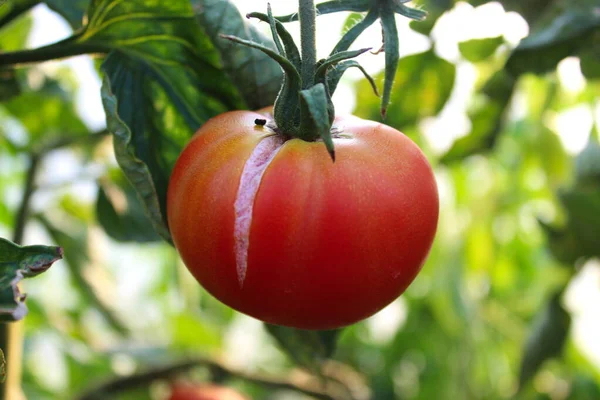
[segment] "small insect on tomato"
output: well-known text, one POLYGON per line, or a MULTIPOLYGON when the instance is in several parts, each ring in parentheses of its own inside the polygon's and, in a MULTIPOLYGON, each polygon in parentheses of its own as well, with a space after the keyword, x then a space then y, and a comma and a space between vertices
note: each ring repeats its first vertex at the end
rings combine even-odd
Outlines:
POLYGON ((272 130, 269 124, 255 124, 256 119, 270 119, 263 113, 235 111, 222 114, 206 122, 188 144, 177 161, 170 180, 167 203, 168 221, 174 243, 191 273, 206 290, 226 305, 268 323, 306 329, 331 329, 351 324, 373 315, 401 295, 418 274, 432 245, 438 221, 438 192, 432 169, 421 151, 409 138, 389 126, 351 116, 336 118, 334 123, 336 159, 333 163, 322 143, 286 138, 272 130))

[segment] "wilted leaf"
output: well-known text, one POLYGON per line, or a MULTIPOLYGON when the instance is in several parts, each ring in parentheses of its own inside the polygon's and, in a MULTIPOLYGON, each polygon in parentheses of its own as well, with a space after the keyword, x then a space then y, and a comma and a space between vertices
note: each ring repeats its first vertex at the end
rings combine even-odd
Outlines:
POLYGON ((98 194, 96 205, 96 214, 98 222, 109 236, 118 241, 153 242, 161 239, 154 230, 150 220, 146 214, 138 198, 135 190, 127 180, 120 170, 112 172, 110 182, 107 178, 99 183, 98 194))
POLYGON ((88 14, 89 23, 77 40, 84 43, 108 47, 115 50, 107 58, 103 66, 105 74, 102 92, 108 128, 115 136, 115 151, 119 164, 139 194, 157 232, 166 240, 170 240, 166 219, 166 191, 171 170, 179 154, 193 133, 209 118, 227 110, 244 106, 238 92, 218 65, 218 54, 195 20, 191 5, 187 2, 146 2, 139 0, 132 0, 125 2, 93 1, 88 14), (108 23, 111 29, 103 29, 108 23))
MULTIPOLYGON (((450 96, 454 83, 456 70, 455 65, 439 57, 432 50, 426 52, 413 55, 400 59, 395 79, 394 88, 391 97, 391 103, 388 109, 385 123, 398 129, 402 130, 417 123, 420 119, 438 114, 441 110, 450 96)), ((357 106, 355 112, 365 119, 380 120, 379 99, 374 96, 368 82, 362 80, 357 89, 357 106)), ((375 77, 378 81, 383 79, 383 73, 375 77)))
POLYGON ((477 103, 469 112, 469 116, 471 120, 471 130, 468 135, 457 140, 441 160, 444 164, 456 161, 473 154, 492 148, 496 141, 497 137, 501 130, 505 112, 513 93, 515 85, 515 80, 503 71, 499 71, 483 86, 481 101, 477 103))
POLYGON ((342 331, 341 329, 324 331, 304 330, 267 324, 265 324, 266 329, 277 342, 284 352, 299 365, 308 369, 316 373, 320 372, 322 362, 331 357, 335 350, 338 337, 342 331))
POLYGON ((459 49, 463 57, 467 60, 473 63, 483 61, 494 54, 500 45, 504 44, 504 38, 500 35, 499 37, 479 39, 474 39, 459 43, 459 49))
POLYGON ((571 317, 564 309, 560 303, 560 296, 562 291, 553 295, 545 307, 534 320, 530 333, 524 348, 519 377, 519 387, 522 388, 536 373, 545 361, 553 357, 557 357, 562 349, 568 335, 571 321, 571 317))
POLYGON ((192 2, 197 18, 219 52, 225 69, 251 109, 257 109, 272 105, 280 88, 283 76, 282 70, 276 62, 262 52, 234 43, 218 36, 222 34, 232 35, 247 40, 251 40, 264 45, 275 50, 273 42, 264 36, 246 19, 241 16, 235 5, 228 0, 193 0, 192 2))
POLYGON ((6 322, 20 320, 27 314, 27 308, 25 304, 25 295, 20 292, 18 284, 23 278, 33 277, 44 272, 56 261, 62 258, 63 254, 63 250, 59 247, 43 246, 20 246, 0 237, 0 322, 6 322))

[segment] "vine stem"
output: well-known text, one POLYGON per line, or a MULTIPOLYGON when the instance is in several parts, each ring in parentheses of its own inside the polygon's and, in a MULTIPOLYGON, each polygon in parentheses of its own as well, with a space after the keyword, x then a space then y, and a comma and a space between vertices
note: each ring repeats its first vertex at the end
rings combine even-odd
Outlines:
POLYGON ((12 52, 0 53, 0 66, 11 65, 25 64, 41 62, 58 59, 87 54, 102 53, 106 53, 111 50, 104 46, 93 44, 77 42, 78 37, 76 35, 52 44, 34 49, 16 51, 12 52))
MULTIPOLYGON (((19 400, 24 399, 20 386, 22 365, 23 338, 23 321, 0 324, 0 347, 4 353, 6 364, 6 380, 0 386, 0 400, 19 400)), ((32 196, 35 189, 35 180, 39 169, 41 158, 40 154, 32 153, 28 169, 23 193, 17 214, 12 241, 20 245, 23 241, 24 235, 24 230, 29 212, 32 196)))
POLYGON ((313 86, 314 82, 316 59, 316 11, 314 3, 314 0, 299 0, 299 17, 301 33, 301 48, 302 62, 301 67, 302 89, 308 89, 313 86))

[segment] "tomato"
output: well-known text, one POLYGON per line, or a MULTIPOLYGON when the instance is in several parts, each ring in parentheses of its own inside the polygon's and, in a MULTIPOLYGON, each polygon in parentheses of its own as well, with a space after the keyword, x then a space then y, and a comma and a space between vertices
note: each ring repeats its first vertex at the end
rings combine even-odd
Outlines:
POLYGON ((434 239, 438 217, 438 193, 431 167, 419 148, 402 133, 385 125, 351 116, 336 118, 334 123, 336 159, 333 163, 322 142, 308 142, 297 139, 284 140, 266 126, 255 125, 255 120, 266 116, 255 112, 234 111, 219 115, 205 123, 193 137, 176 162, 169 185, 167 203, 168 221, 174 243, 188 269, 205 289, 226 305, 268 323, 306 329, 331 329, 351 324, 373 315, 402 294, 421 269, 434 239))
POLYGON ((198 385, 194 385, 178 383, 171 388, 171 392, 169 400, 246 400, 248 399, 238 392, 232 389, 226 387, 210 384, 198 385))

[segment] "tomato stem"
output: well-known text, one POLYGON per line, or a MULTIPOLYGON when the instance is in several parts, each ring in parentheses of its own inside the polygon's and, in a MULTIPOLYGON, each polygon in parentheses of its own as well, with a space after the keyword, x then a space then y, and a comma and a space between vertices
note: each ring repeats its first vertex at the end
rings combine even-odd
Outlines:
POLYGON ((308 89, 312 87, 314 83, 314 79, 316 59, 316 12, 314 2, 314 0, 299 0, 299 13, 298 11, 301 34, 301 48, 302 64, 301 69, 302 85, 302 89, 308 89))

